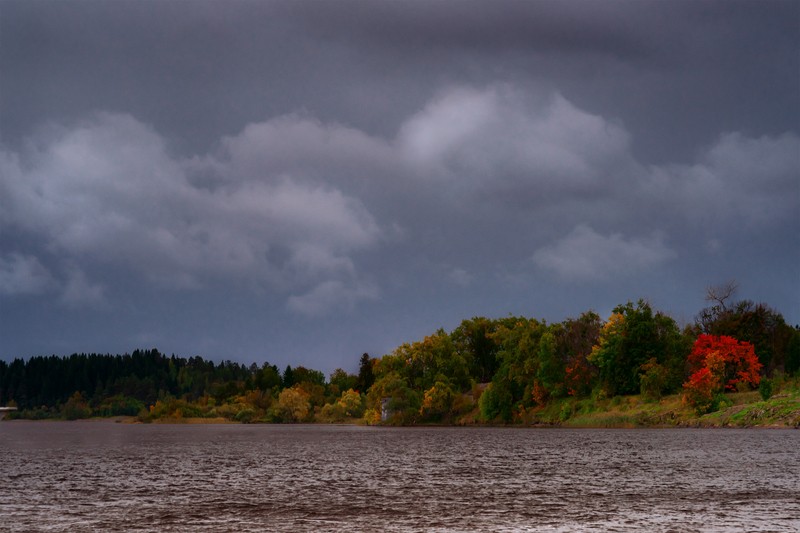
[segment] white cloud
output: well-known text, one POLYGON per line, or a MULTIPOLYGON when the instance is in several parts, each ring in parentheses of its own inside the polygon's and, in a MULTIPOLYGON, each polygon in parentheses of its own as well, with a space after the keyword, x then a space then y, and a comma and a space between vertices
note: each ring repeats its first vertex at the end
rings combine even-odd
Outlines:
POLYGON ((533 260, 539 267, 552 271, 558 276, 566 280, 580 281, 605 280, 632 273, 656 266, 677 255, 665 245, 661 236, 655 235, 648 238, 626 239, 620 234, 615 233, 605 236, 598 233, 588 226, 579 225, 571 233, 554 245, 541 248, 534 253, 533 260))
POLYGON ((479 91, 468 88, 454 88, 442 94, 402 125, 398 138, 401 147, 410 159, 426 163, 438 163, 451 157, 461 155, 465 146, 473 142, 476 136, 481 137, 498 125, 500 106, 499 95, 495 90, 479 91))
POLYGON ((622 127, 600 117, 579 109, 557 93, 544 97, 540 95, 527 95, 507 85, 495 85, 482 90, 458 88, 445 92, 404 123, 398 135, 397 144, 407 159, 416 165, 416 171, 428 177, 449 179, 449 185, 473 188, 478 192, 525 193, 529 195, 556 192, 585 194, 589 191, 598 191, 616 178, 614 173, 630 166, 629 136, 622 127))
POLYGON ((36 257, 17 253, 12 253, 0 256, 0 294, 12 295, 17 294, 35 294, 45 292, 54 282, 49 272, 36 257))

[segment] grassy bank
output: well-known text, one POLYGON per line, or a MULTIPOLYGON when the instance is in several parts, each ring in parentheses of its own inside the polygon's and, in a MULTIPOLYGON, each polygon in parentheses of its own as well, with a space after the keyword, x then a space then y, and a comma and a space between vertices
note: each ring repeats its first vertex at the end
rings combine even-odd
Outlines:
POLYGON ((556 425, 566 427, 607 427, 622 428, 645 427, 747 427, 800 428, 800 390, 796 383, 787 386, 767 400, 763 400, 757 391, 725 394, 718 410, 699 416, 694 409, 685 404, 681 395, 666 396, 657 401, 649 401, 640 396, 630 396, 599 400, 591 399, 578 400, 572 399, 557 400, 544 408, 526 414, 526 422, 530 424, 556 425))

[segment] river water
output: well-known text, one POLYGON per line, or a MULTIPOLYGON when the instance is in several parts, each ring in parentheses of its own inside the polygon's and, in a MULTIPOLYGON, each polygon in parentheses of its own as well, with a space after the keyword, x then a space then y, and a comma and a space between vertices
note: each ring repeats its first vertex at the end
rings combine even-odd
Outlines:
POLYGON ((800 430, 712 430, 708 429, 598 430, 491 428, 384 428, 351 426, 213 425, 141 425, 104 422, 12 422, 0 422, 0 531, 192 531, 663 531, 800 531, 800 430))

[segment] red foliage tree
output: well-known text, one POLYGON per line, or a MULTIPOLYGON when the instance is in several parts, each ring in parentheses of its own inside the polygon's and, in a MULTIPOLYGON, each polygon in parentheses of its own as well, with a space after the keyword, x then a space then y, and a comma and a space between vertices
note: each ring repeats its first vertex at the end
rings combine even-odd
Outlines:
POLYGON ((714 395, 719 385, 712 372, 708 367, 704 367, 692 374, 688 381, 684 383, 685 401, 694 407, 700 415, 711 411, 714 400, 714 395))
POLYGON ((723 386, 725 390, 733 391, 737 390, 737 384, 746 383, 752 386, 758 385, 762 366, 755 353, 753 345, 749 342, 739 341, 732 337, 701 334, 696 341, 691 352, 688 357, 688 361, 692 374, 687 384, 691 383, 694 376, 699 372, 708 369, 719 386, 723 386))
POLYGON ((565 385, 569 396, 581 396, 587 394, 591 388, 591 378, 592 380, 591 370, 587 364, 582 359, 576 359, 567 365, 565 371, 565 385))

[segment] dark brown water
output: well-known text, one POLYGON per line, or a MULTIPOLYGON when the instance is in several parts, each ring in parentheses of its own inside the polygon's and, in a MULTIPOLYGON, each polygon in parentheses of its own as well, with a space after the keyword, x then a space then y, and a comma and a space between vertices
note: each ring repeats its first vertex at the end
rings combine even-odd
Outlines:
POLYGON ((138 425, 89 422, 0 422, 0 531, 564 531, 800 531, 800 430, 589 430, 478 428, 379 428, 342 426, 138 425))

